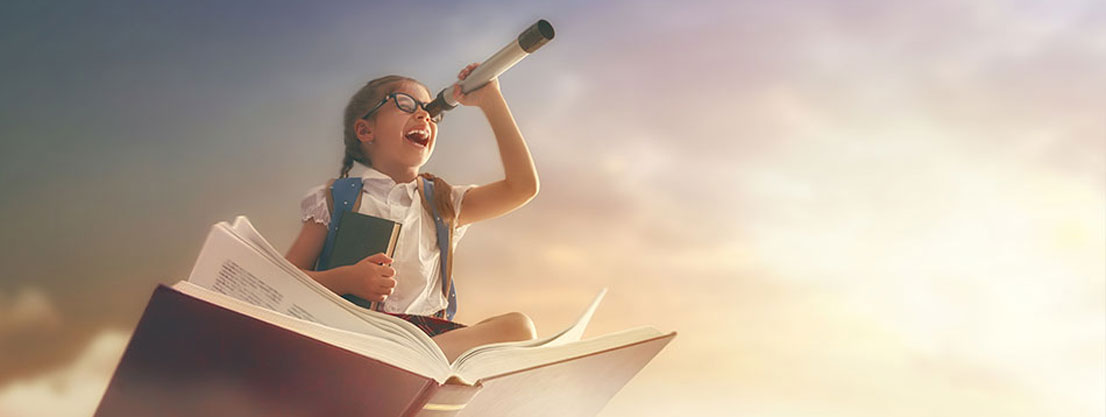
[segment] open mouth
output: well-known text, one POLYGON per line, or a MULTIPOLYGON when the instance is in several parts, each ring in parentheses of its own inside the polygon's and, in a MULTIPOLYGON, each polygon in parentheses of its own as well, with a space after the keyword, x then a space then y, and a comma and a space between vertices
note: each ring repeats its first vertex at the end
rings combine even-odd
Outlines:
POLYGON ((430 130, 426 128, 419 128, 407 132, 404 136, 408 141, 420 147, 425 147, 428 145, 430 137, 430 130))

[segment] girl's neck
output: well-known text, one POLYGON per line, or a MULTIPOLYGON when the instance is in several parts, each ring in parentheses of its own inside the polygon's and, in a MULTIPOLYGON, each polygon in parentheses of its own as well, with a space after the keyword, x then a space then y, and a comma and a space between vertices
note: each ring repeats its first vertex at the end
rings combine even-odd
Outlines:
POLYGON ((401 166, 397 167, 393 167, 386 164, 374 165, 372 168, 391 178, 396 184, 408 183, 415 180, 418 175, 418 167, 405 167, 401 166))

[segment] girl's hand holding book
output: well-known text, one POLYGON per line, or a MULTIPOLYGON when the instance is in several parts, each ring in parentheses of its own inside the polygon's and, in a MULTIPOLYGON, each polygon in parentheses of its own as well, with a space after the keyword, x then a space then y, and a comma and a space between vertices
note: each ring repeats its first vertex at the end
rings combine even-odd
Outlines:
POLYGON ((397 282, 394 277, 396 273, 395 269, 390 266, 393 260, 381 252, 367 257, 355 264, 343 267, 348 270, 345 274, 345 293, 352 294, 369 301, 382 302, 393 292, 397 282))

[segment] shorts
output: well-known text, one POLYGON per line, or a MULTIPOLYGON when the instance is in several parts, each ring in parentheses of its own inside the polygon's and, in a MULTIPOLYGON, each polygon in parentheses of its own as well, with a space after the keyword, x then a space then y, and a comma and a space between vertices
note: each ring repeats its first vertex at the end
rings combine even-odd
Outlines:
POLYGON ((405 314, 391 313, 385 313, 403 319, 413 324, 419 328, 430 337, 433 337, 457 329, 467 327, 463 324, 436 317, 430 316, 405 314))

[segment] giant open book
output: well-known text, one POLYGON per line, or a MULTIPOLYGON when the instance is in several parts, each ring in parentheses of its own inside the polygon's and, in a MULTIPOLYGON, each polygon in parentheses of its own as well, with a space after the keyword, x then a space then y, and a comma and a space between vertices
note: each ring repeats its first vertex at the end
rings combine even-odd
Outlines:
POLYGON ((282 257, 243 216, 231 223, 221 222, 212 228, 188 280, 156 288, 95 414, 99 417, 127 416, 272 415, 309 416, 593 416, 676 335, 645 326, 585 339, 582 334, 606 291, 602 291, 571 326, 546 338, 522 342, 500 343, 472 348, 450 363, 435 343, 418 328, 402 319, 356 306, 323 287, 282 257))

